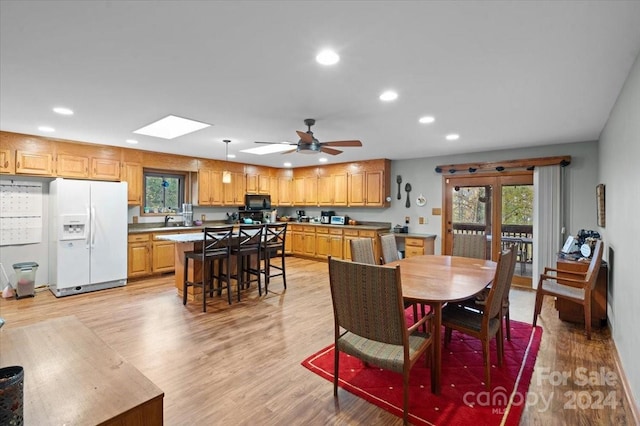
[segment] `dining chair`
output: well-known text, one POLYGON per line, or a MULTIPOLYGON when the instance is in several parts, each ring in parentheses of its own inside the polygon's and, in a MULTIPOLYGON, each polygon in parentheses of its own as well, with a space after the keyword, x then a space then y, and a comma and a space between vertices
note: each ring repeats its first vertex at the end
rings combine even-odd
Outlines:
POLYGON ((286 282, 285 253, 285 243, 287 228, 287 223, 267 223, 264 228, 263 250, 264 268, 262 271, 265 279, 265 294, 267 294, 271 278, 279 276, 282 276, 285 291, 287 287, 286 282), (273 264, 272 259, 280 258, 280 264, 273 264), (273 267, 277 272, 270 271, 273 267))
MULTIPOLYGON (((380 236, 380 244, 382 255, 379 262, 384 265, 398 260, 400 259, 396 242, 396 238, 394 234, 385 234, 380 236)), ((413 308, 413 316, 415 321, 418 321, 418 303, 405 302, 404 304, 405 308, 412 306, 413 308)), ((426 315, 425 304, 420 304, 422 316, 426 315)))
MULTIPOLYGON (((512 261, 512 269, 509 273, 512 278, 509 281, 508 286, 505 290, 503 297, 503 304, 502 309, 505 320, 506 336, 507 340, 511 342, 510 319, 510 306, 509 295, 516 264, 518 263, 519 255, 519 249, 516 243, 511 243, 507 245, 503 245, 503 250, 514 249, 514 258, 512 261)), ((471 298, 459 302, 457 303, 471 309, 475 309, 482 313, 485 309, 487 297, 491 287, 491 284, 477 295, 471 298)))
POLYGON ((380 236, 380 244, 382 255, 380 264, 384 264, 399 260, 400 259, 396 242, 396 238, 394 234, 385 234, 380 236))
POLYGON ((433 364, 433 333, 421 333, 418 328, 425 324, 428 318, 424 317, 410 327, 407 327, 404 313, 400 271, 400 266, 390 267, 338 260, 329 257, 329 275, 334 317, 334 396, 336 398, 339 378, 339 352, 344 352, 374 366, 402 374, 403 378, 403 423, 408 424, 409 376, 412 367, 425 353, 425 366, 431 363, 432 381, 435 380, 433 364))
POLYGON ((375 256, 373 246, 373 242, 371 238, 358 238, 350 240, 351 260, 355 262, 375 265, 376 263, 375 256))
POLYGON ((533 325, 536 326, 538 317, 541 311, 544 296, 548 295, 568 300, 583 306, 584 312, 584 317, 587 339, 591 340, 591 294, 595 286, 600 268, 602 259, 603 245, 602 241, 598 240, 593 251, 593 255, 590 261, 589 266, 586 272, 568 271, 554 268, 546 267, 540 277, 536 293, 536 300, 533 321, 533 325))
POLYGON ((497 264, 494 278, 486 300, 485 308, 482 313, 459 304, 449 304, 442 310, 442 324, 445 328, 445 345, 450 342, 453 329, 481 340, 482 346, 485 375, 485 388, 490 391, 490 340, 496 336, 498 365, 502 366, 504 355, 502 320, 502 304, 504 292, 509 288, 515 266, 515 247, 508 250, 501 252, 497 264))
POLYGON ((453 248, 452 253, 454 256, 458 256, 483 259, 486 259, 486 249, 487 243, 486 236, 482 234, 453 234, 453 248))
POLYGON ((234 237, 236 240, 231 249, 231 256, 236 256, 237 268, 237 272, 231 277, 236 279, 237 285, 237 295, 238 301, 240 301, 241 289, 249 287, 251 282, 257 282, 258 289, 260 297, 262 295, 261 276, 261 260, 263 239, 264 225, 260 224, 244 224, 239 226, 237 233, 234 237))
POLYGON ((230 260, 231 237, 233 230, 233 226, 222 226, 220 227, 205 227, 203 230, 203 241, 201 250, 189 251, 185 252, 184 256, 183 299, 183 305, 186 305, 188 287, 202 287, 202 294, 203 312, 206 312, 207 302, 207 291, 212 298, 213 297, 214 285, 214 280, 217 280, 218 286, 216 289, 220 295, 222 289, 226 289, 229 304, 231 304, 231 289, 229 276, 230 260), (193 261, 193 269, 195 270, 196 261, 202 265, 202 280, 197 282, 188 280, 189 260, 193 261), (217 261, 219 272, 215 273, 214 262, 217 261), (224 281, 225 285, 221 285, 224 281))

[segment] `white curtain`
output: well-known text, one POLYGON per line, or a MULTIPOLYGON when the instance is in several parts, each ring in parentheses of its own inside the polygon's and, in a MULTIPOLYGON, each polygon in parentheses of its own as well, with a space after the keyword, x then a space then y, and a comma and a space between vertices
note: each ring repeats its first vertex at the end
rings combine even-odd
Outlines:
POLYGON ((534 171, 534 195, 533 218, 534 233, 533 238, 533 277, 532 281, 533 289, 537 288, 539 276, 546 266, 555 267, 558 252, 561 247, 561 231, 563 219, 562 192, 562 171, 559 165, 536 167, 534 171))

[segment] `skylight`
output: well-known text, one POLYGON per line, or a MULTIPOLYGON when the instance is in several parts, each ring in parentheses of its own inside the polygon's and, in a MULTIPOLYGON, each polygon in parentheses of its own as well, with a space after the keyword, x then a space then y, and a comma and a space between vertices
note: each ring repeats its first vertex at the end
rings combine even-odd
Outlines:
POLYGON ((134 131, 134 133, 161 138, 166 139, 173 139, 177 137, 185 135, 210 126, 210 124, 200 122, 171 115, 134 131))
POLYGON ((280 143, 270 144, 265 144, 261 146, 253 148, 242 150, 240 152, 248 153, 258 155, 262 155, 281 152, 287 151, 295 149, 295 145, 292 145, 287 142, 280 143))

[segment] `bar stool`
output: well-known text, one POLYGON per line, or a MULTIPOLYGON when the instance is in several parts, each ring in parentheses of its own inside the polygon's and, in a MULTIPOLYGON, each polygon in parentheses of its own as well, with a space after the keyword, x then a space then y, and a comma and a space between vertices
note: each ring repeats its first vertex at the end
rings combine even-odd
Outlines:
POLYGON ((218 280, 218 286, 217 290, 220 295, 222 289, 227 289, 228 303, 231 304, 230 267, 231 236, 233 231, 233 226, 223 226, 221 227, 205 227, 203 231, 204 237, 201 250, 185 252, 184 265, 183 305, 186 305, 187 299, 187 290, 189 286, 196 287, 202 287, 203 312, 206 312, 206 303, 207 289, 211 297, 213 297, 214 285, 214 279, 218 280), (193 264, 194 270, 196 262, 202 263, 202 281, 197 282, 193 281, 188 281, 189 259, 193 260, 193 264), (218 272, 214 275, 214 264, 217 259, 218 263, 218 272), (226 273, 222 272, 226 266, 226 273), (222 284, 223 280, 225 283, 224 287, 222 284))
POLYGON ((272 277, 282 276, 285 291, 286 289, 285 249, 285 242, 287 227, 287 223, 270 223, 265 225, 264 232, 263 252, 264 264, 264 268, 262 271, 265 277, 265 294, 267 294, 270 281, 272 277), (271 260, 276 257, 280 257, 280 265, 272 264, 271 260), (271 268, 277 269, 272 273, 271 268))
POLYGON ((261 279, 261 271, 260 267, 261 261, 261 250, 263 235, 264 225, 258 224, 256 225, 240 225, 237 236, 236 242, 231 249, 231 255, 236 256, 237 266, 237 270, 236 274, 231 276, 237 280, 238 300, 240 302, 240 290, 246 287, 248 288, 251 282, 256 281, 258 286, 259 295, 262 296, 261 279), (252 265, 252 256, 256 255, 256 262, 252 265))

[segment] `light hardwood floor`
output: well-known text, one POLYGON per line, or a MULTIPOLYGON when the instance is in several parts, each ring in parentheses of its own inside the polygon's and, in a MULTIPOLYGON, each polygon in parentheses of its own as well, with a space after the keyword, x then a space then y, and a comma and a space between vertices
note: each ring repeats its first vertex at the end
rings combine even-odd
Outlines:
MULTIPOLYGON (((400 425, 401 419, 340 389, 338 399, 334 399, 331 383, 308 371, 299 364, 304 358, 333 342, 333 322, 326 263, 287 258, 288 289, 284 292, 280 278, 272 280, 269 296, 258 297, 255 285, 244 294, 241 302, 228 306, 225 296, 212 299, 205 314, 198 303, 188 303, 185 308, 175 291, 173 274, 129 283, 126 287, 57 299, 47 290, 39 291, 34 298, 0 301, 0 315, 6 320, 5 329, 66 315, 75 315, 165 392, 164 407, 165 425, 280 425, 284 424, 400 425)), ((559 321, 551 299, 547 297, 539 323, 545 329, 529 393, 552 402, 546 411, 542 402, 526 407, 520 425, 631 425, 635 424, 619 378, 616 385, 576 385, 576 368, 584 368, 586 372, 616 371, 612 354, 612 344, 608 331, 595 331, 592 341, 586 341, 581 327, 559 321), (579 392, 596 402, 598 392, 615 394, 618 407, 614 409, 603 400, 603 408, 578 408, 587 400, 575 401, 576 410, 571 408, 571 395, 579 392), (561 372, 571 372, 572 376, 563 384, 555 386, 546 377, 556 377, 561 372)), ((511 319, 531 323, 535 294, 529 291, 512 289, 511 319)))

